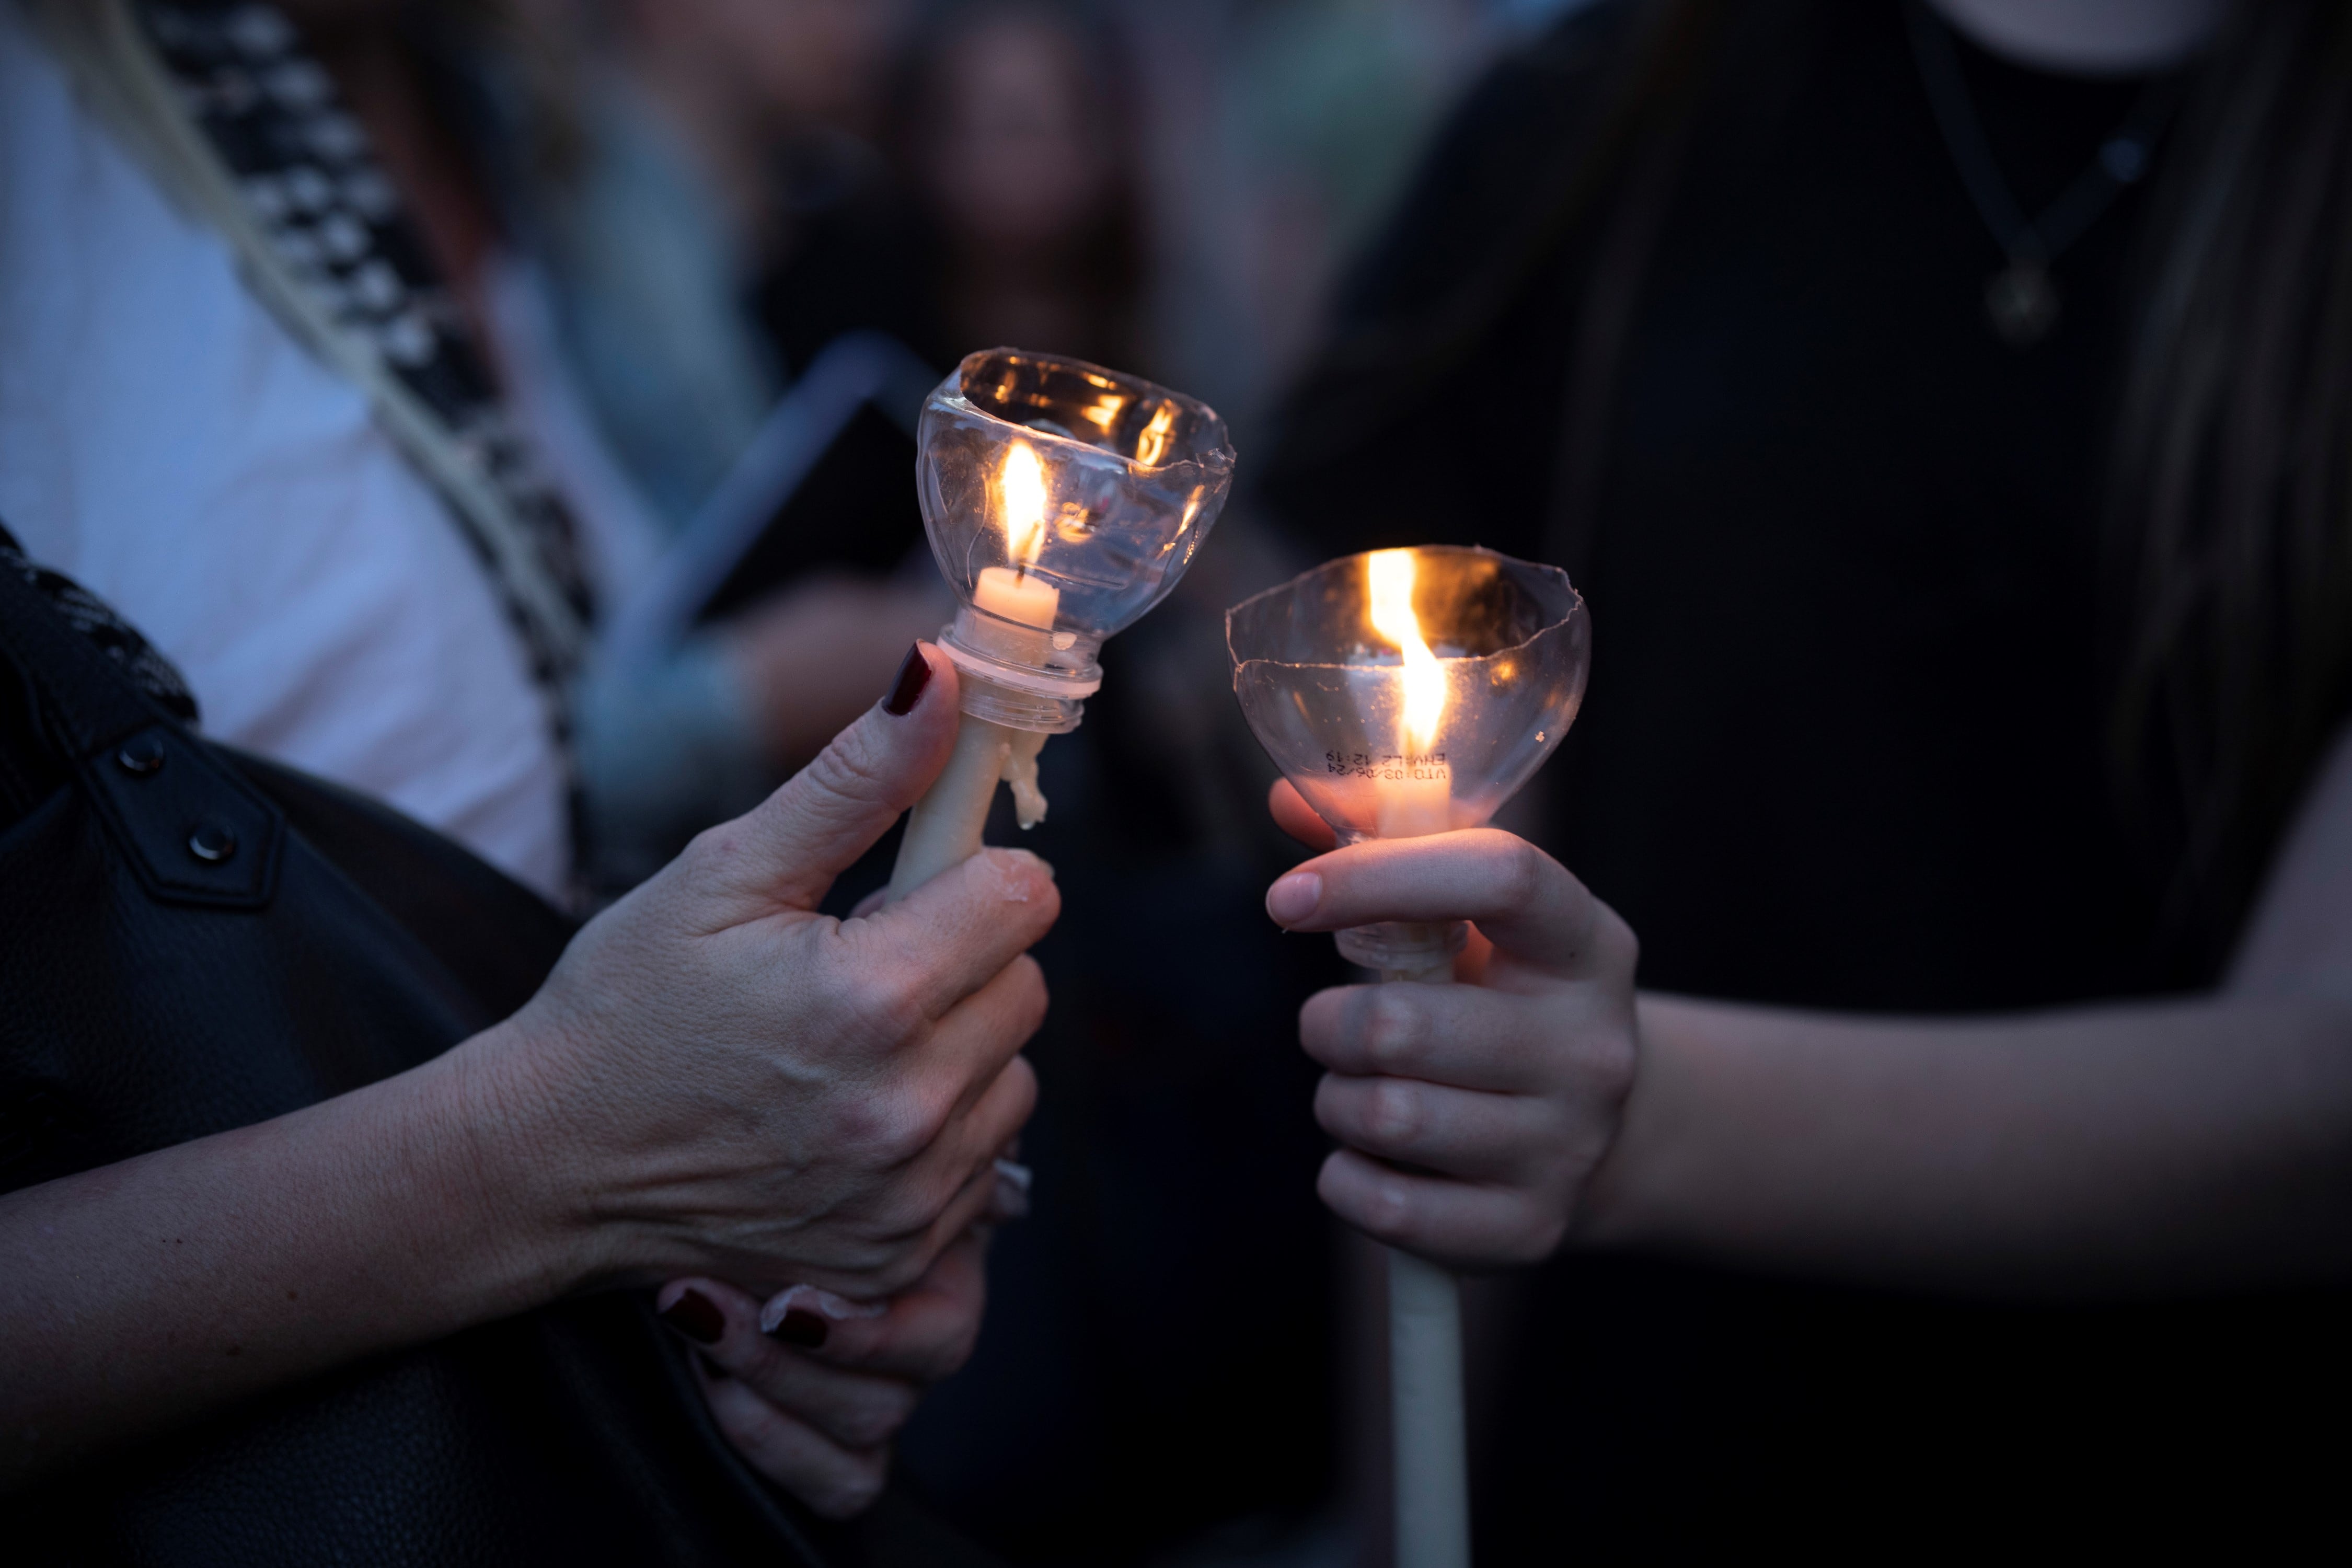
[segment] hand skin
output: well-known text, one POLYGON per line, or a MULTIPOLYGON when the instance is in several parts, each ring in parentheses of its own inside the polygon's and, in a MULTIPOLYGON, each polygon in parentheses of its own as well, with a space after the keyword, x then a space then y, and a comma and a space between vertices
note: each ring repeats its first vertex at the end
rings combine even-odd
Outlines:
MULTIPOLYGON (((1555 861, 1507 835, 1485 830, 1350 847, 1312 858, 1269 890, 1269 913, 1292 931, 1331 931, 1381 919, 1476 921, 1454 985, 1352 986, 1321 993, 1302 1010, 1302 1042, 1331 1071, 1318 1095, 1318 1116, 1343 1146, 1326 1165, 1321 1191, 1339 1214, 1377 1237, 1460 1267, 1509 1266, 1570 1245, 1633 1248, 1864 1283, 2023 1299, 2113 1297, 2312 1283, 2352 1270, 2352 742, 2341 742, 2312 790, 2224 984, 2205 996, 1960 1020, 1844 1016, 1633 994, 1633 950, 1621 925, 1555 861)), ((1271 802, 1277 820, 1311 846, 1333 840, 1286 784, 1271 802)))
MULTIPOLYGON (((1506 833, 1479 829, 1427 838, 1367 844, 1318 857, 1276 882, 1266 896, 1269 914, 1292 931, 1334 931, 1376 920, 1475 920, 1476 930, 1456 965, 1457 984, 1393 983, 1328 989, 1309 999, 1300 1013, 1301 1044, 1328 1070, 1316 1093, 1317 1118, 1341 1146, 1325 1161, 1318 1190, 1336 1213, 1379 1240, 1463 1268, 1532 1262, 1552 1254, 1567 1235, 1593 1170, 1612 1143, 1634 1071, 1633 977, 1639 945, 1622 921, 1540 851, 1506 833)), ((1333 837, 1286 783, 1276 785, 1275 815, 1293 834, 1328 846, 1333 837)))
POLYGON ((281 1118, 0 1197, 0 1489, 18 1488, 114 1440, 183 1422, 249 1394, 388 1348, 417 1343, 581 1291, 709 1274, 760 1291, 803 1281, 868 1300, 908 1289, 987 1211, 997 1186, 992 1162, 1030 1112, 1035 1080, 1017 1052, 1044 1016, 1044 983, 1024 950, 1054 922, 1059 900, 1044 863, 1020 852, 989 851, 897 904, 844 922, 810 913, 831 883, 927 785, 949 755, 958 717, 954 667, 927 648, 932 679, 908 716, 871 710, 759 809, 702 835, 677 861, 584 929, 540 994, 516 1016, 410 1072, 281 1118))
POLYGON ((792 1491, 823 1517, 846 1520, 873 1503, 887 1478, 891 1440, 913 1412, 925 1388, 961 1369, 975 1344, 985 1299, 984 1262, 992 1227, 981 1225, 949 1247, 917 1285, 891 1299, 887 1316, 831 1321, 822 1345, 800 1348, 760 1331, 761 1301, 730 1285, 706 1278, 675 1281, 661 1291, 656 1305, 666 1311, 691 1290, 719 1308, 725 1324, 718 1342, 700 1347, 696 1364, 715 1420, 730 1443, 764 1477, 792 1491))

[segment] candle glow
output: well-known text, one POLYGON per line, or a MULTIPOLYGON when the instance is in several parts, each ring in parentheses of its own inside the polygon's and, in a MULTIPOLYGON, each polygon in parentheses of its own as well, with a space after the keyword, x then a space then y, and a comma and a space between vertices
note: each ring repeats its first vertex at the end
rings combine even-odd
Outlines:
POLYGON ((1412 602, 1417 572, 1413 552, 1406 548, 1370 552, 1366 558, 1368 616, 1376 632, 1401 650, 1403 663, 1402 726, 1409 751, 1424 754, 1433 749, 1447 700, 1444 669, 1425 642, 1412 602))
MULTIPOLYGON (((1055 625, 1060 591, 1050 583, 1030 575, 1045 540, 1050 496, 1043 462, 1026 441, 1010 442, 998 467, 994 486, 996 517, 1005 537, 1012 567, 983 567, 973 588, 975 607, 1023 626, 1049 630, 1055 625)), ((982 633, 983 638, 995 642, 994 650, 1034 663, 1045 658, 1044 647, 1034 639, 1022 637, 1007 643, 1001 633, 982 633)))
POLYGON ((1007 539, 1008 552, 1024 570, 1035 563, 1045 535, 1048 494, 1043 465, 1031 445, 1017 439, 1009 445, 998 470, 998 515, 1007 539))

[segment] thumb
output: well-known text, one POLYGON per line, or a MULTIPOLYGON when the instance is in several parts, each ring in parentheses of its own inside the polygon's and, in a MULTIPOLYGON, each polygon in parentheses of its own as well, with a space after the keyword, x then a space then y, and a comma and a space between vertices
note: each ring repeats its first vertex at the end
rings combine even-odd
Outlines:
POLYGON ((954 665, 927 643, 913 644, 888 694, 833 739, 824 751, 754 810, 704 835, 697 847, 710 879, 706 889, 722 900, 740 900, 764 908, 814 909, 839 873, 856 861, 929 786, 952 752, 958 722, 959 683, 954 665))

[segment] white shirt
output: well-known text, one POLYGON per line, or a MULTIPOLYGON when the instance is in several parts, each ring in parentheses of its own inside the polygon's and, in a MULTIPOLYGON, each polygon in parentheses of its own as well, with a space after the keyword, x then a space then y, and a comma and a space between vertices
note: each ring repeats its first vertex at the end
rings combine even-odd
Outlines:
POLYGON ((569 868, 563 765, 519 637, 444 505, 373 423, 362 395, 312 358, 241 285, 226 244, 172 206, 81 103, 12 4, 0 0, 0 518, 30 553, 110 602, 187 676, 209 735, 380 797, 552 897, 569 868))

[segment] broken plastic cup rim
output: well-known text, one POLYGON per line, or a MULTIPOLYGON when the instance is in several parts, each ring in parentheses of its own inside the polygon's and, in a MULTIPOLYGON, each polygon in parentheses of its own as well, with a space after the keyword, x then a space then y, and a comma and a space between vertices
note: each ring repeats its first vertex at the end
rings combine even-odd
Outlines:
POLYGON ((1475 547, 1425 546, 1413 549, 1413 609, 1443 680, 1444 703, 1426 741, 1410 733, 1402 651, 1372 627, 1365 553, 1337 559, 1244 601, 1226 614, 1235 694, 1249 725, 1284 774, 1346 843, 1481 826, 1519 789, 1557 747, 1580 706, 1589 662, 1589 616, 1565 572, 1475 547))
POLYGON ((1068 357, 999 347, 970 354, 927 398, 919 426, 919 493, 929 542, 948 585, 970 606, 983 570, 1005 567, 1054 590, 1056 664, 1087 668, 1101 641, 1133 622, 1173 588, 1208 535, 1229 493, 1235 456, 1223 419, 1204 403, 1134 376, 1068 357), (1023 518, 1010 528, 1003 488, 1008 458, 1017 444, 1030 450, 1019 462, 1033 484, 1023 518))

